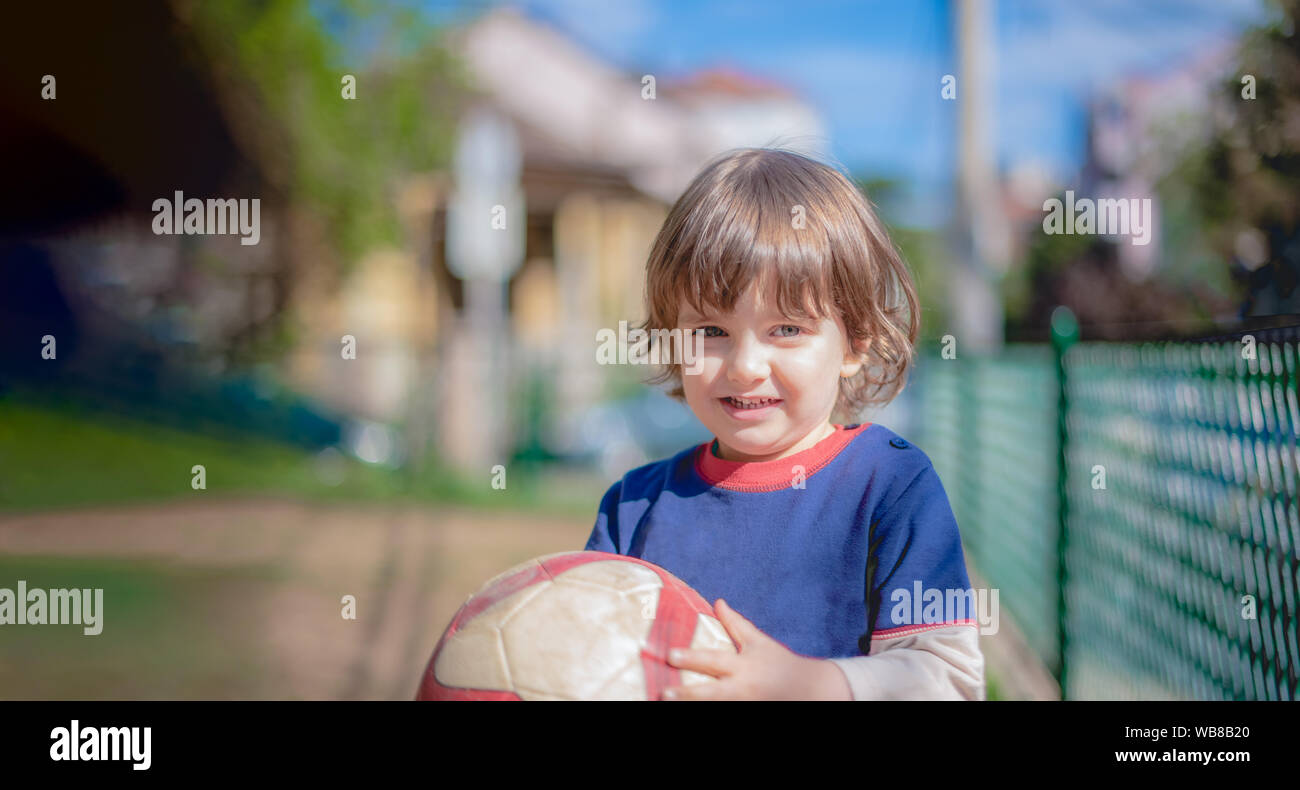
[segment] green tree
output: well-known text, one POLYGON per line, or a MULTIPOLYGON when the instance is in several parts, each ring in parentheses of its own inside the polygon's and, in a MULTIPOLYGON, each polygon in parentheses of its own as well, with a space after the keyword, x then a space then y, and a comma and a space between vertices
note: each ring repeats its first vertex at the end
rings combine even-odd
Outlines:
POLYGON ((947 330, 949 321, 946 288, 946 273, 943 266, 944 254, 942 237, 934 231, 923 228, 906 226, 894 220, 899 213, 899 205, 904 198, 904 185, 896 179, 856 174, 851 180, 871 202, 888 228, 889 234, 911 271, 917 289, 921 315, 918 344, 936 342, 947 330))
POLYGON ((1198 218, 1201 236, 1210 247, 1232 261, 1233 273, 1244 291, 1243 316, 1300 312, 1300 175, 1300 41, 1296 31, 1300 0, 1272 0, 1277 12, 1275 20, 1246 32, 1238 49, 1238 72, 1226 81, 1217 95, 1214 130, 1209 143, 1182 161, 1176 178, 1191 186, 1191 204, 1198 218))
POLYGON ((463 70, 444 44, 442 31, 422 18, 415 9, 367 0, 225 0, 189 6, 187 15, 206 57, 224 73, 238 118, 257 140, 262 167, 281 179, 291 202, 308 207, 321 221, 344 268, 373 245, 400 240, 400 225, 392 191, 400 176, 446 167, 450 160, 455 124, 466 82, 463 70), (343 98, 343 77, 349 74, 356 78, 356 99, 343 98), (280 131, 285 139, 259 132, 264 124, 280 131))

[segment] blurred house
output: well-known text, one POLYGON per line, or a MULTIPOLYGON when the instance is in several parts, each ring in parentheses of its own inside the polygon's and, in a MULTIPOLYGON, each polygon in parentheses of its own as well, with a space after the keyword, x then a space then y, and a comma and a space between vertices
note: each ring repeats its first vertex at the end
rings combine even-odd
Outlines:
POLYGON ((1005 177, 1001 186, 1003 210, 1015 228, 1015 256, 1027 269, 1026 302, 1012 319, 1016 336, 1026 339, 1045 339, 1051 311, 1059 304, 1071 307, 1091 339, 1129 339, 1197 333, 1235 309, 1228 287, 1228 263, 1201 242, 1202 237, 1179 168, 1212 138, 1219 103, 1238 99, 1224 88, 1231 83, 1234 66, 1233 47, 1227 44, 1206 50, 1193 60, 1152 72, 1127 74, 1098 89, 1088 103, 1084 158, 1078 174, 1059 183, 1044 169, 1024 162, 1005 177), (1137 211, 1143 228, 1087 237, 1045 236, 1046 199, 1060 199, 1067 215, 1088 200, 1098 210, 1093 222, 1101 223, 1100 201, 1122 200, 1129 211, 1115 217, 1123 224, 1137 211))
POLYGON ((1086 158, 1078 194, 1095 198, 1151 198, 1156 225, 1149 245, 1118 244, 1117 251, 1122 271, 1135 282, 1147 279, 1161 262, 1162 244, 1160 218, 1162 214, 1156 185, 1192 146, 1203 145, 1211 135, 1214 98, 1234 69, 1234 47, 1228 42, 1206 51, 1193 60, 1157 74, 1137 74, 1124 77, 1098 92, 1089 109, 1086 158))
MULTIPOLYGON (((1031 236, 1042 232, 1043 202, 1071 189, 1078 198, 1151 198, 1157 218, 1160 213, 1156 185, 1190 147, 1204 143, 1211 131, 1212 95, 1232 72, 1232 48, 1226 45, 1210 50, 1193 61, 1153 74, 1129 74, 1097 90, 1088 104, 1084 162, 1077 176, 1063 184, 1045 165, 1032 161, 1017 162, 1002 178, 999 191, 1002 210, 1017 231, 1013 240, 1013 259, 1022 260, 1031 236)), ((1117 252, 1127 274, 1135 280, 1145 279, 1158 262, 1162 249, 1159 234, 1154 232, 1150 245, 1119 244, 1117 252)))

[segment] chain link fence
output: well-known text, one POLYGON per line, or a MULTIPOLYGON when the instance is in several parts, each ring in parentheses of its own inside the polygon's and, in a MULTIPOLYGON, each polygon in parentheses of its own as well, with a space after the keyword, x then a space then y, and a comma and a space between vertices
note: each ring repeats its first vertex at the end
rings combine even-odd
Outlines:
POLYGON ((1300 693, 1300 650, 1297 645, 1300 525, 1297 505, 1298 359, 1300 332, 1293 328, 1199 342, 1077 344, 1062 336, 1051 346, 1009 346, 996 356, 921 360, 915 385, 923 416, 917 436, 944 481, 974 569, 1000 592, 1003 613, 1013 619, 1034 654, 1055 675, 1066 699, 1296 699, 1300 693))

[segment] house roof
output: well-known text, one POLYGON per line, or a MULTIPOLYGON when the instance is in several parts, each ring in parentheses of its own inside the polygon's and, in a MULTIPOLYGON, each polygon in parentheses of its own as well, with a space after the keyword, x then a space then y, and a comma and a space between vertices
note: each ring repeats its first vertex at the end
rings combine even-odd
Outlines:
POLYGON ((795 132, 817 136, 822 132, 815 113, 786 87, 724 66, 684 77, 656 79, 654 95, 649 97, 647 75, 627 73, 582 48, 562 33, 507 6, 492 10, 449 37, 452 49, 464 59, 478 96, 515 122, 524 151, 525 171, 533 161, 550 167, 620 177, 637 190, 666 203, 674 200, 707 159, 729 148, 758 144, 788 127, 795 132), (744 109, 744 104, 764 105, 775 99, 785 105, 782 113, 744 109))

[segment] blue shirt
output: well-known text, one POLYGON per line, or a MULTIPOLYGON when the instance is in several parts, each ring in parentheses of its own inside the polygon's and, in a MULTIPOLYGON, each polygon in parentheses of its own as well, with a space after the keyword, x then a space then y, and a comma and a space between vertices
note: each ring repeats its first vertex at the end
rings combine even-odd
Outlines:
POLYGON ((699 592, 712 605, 719 597, 763 631, 797 653, 819 659, 867 655, 872 635, 920 624, 961 620, 935 606, 932 592, 970 589, 958 528, 940 480, 925 454, 881 425, 835 426, 835 432, 807 450, 776 461, 744 463, 718 459, 707 442, 632 470, 605 493, 586 549, 637 557, 663 567, 699 592))

